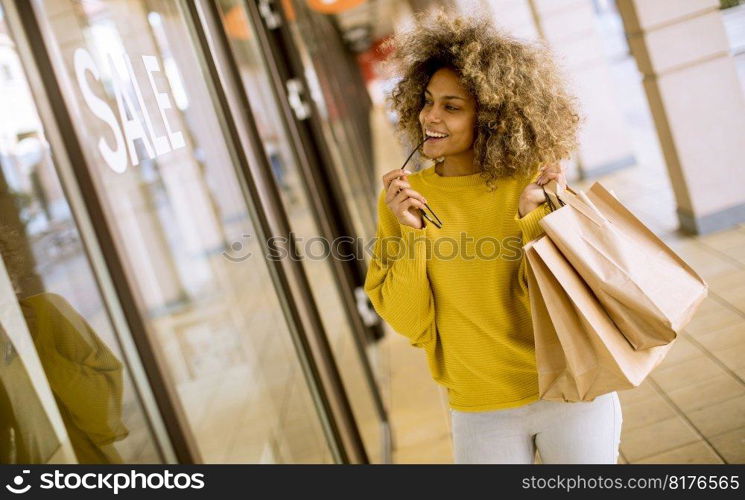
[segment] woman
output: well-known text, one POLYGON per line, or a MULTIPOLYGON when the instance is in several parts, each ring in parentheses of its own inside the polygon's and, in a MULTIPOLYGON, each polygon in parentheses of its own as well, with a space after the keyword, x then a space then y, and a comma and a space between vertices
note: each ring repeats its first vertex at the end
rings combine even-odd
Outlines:
POLYGON ((402 78, 392 92, 392 105, 399 117, 398 130, 412 145, 424 142, 419 153, 437 162, 418 173, 398 169, 385 173, 378 203, 378 228, 375 252, 364 287, 378 313, 414 346, 424 349, 433 379, 448 390, 456 463, 533 463, 536 447, 543 463, 616 463, 622 416, 616 392, 595 398, 592 402, 567 403, 539 400, 538 385, 523 245, 544 233, 537 222, 549 212, 542 186, 552 179, 566 187, 565 169, 558 163, 574 151, 579 120, 574 100, 568 95, 546 48, 519 41, 495 30, 486 19, 454 17, 440 11, 429 17, 418 17, 413 29, 394 37, 392 61, 402 78))

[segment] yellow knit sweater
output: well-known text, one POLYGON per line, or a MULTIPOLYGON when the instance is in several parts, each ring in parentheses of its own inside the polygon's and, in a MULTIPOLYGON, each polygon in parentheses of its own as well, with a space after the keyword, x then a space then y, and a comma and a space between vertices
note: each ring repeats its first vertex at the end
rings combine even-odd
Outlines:
POLYGON ((539 399, 533 336, 522 246, 544 233, 537 221, 551 211, 545 203, 523 217, 518 217, 519 194, 531 180, 505 179, 498 181, 496 190, 489 192, 479 174, 443 178, 435 172, 434 166, 407 176, 412 188, 423 195, 443 224, 441 230, 425 220, 425 228, 417 229, 399 223, 385 202, 385 191, 381 191, 378 201, 378 225, 373 258, 366 277, 365 290, 378 314, 395 330, 407 337, 412 345, 425 350, 431 375, 436 382, 447 388, 450 407, 462 411, 484 411, 522 406, 539 399))

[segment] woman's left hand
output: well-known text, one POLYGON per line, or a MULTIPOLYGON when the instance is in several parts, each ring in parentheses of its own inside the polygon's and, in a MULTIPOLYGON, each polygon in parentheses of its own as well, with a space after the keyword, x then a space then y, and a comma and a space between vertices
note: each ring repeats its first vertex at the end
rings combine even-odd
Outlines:
POLYGON ((545 195, 542 187, 553 178, 562 188, 566 188, 567 183, 566 178, 566 168, 559 163, 551 165, 545 165, 540 168, 541 174, 536 181, 527 185, 521 194, 519 200, 519 217, 522 217, 536 208, 540 205, 545 202, 545 195))

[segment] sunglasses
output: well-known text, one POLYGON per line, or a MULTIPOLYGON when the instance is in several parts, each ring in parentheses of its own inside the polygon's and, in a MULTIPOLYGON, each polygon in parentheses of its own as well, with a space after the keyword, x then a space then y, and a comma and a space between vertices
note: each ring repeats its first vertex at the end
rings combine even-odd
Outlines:
MULTIPOLYGON (((422 216, 438 228, 442 228, 442 222, 426 202, 424 204, 426 208, 434 219, 427 214, 424 209, 418 208, 422 216)), ((425 139, 413 150, 404 163, 401 168, 403 170, 410 160, 414 154, 430 137, 425 137, 425 139)))

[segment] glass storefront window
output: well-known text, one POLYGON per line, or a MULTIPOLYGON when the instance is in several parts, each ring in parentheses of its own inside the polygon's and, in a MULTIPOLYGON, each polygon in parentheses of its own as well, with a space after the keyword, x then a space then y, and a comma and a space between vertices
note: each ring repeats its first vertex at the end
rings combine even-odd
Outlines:
POLYGON ((331 266, 331 248, 324 245, 318 224, 314 218, 311 202, 300 175, 296 154, 286 133, 266 66, 242 0, 219 0, 224 28, 229 40, 259 134, 293 232, 296 237, 304 268, 311 285, 311 291, 319 312, 370 461, 374 463, 383 461, 383 430, 381 417, 376 406, 376 388, 365 372, 366 356, 355 342, 355 332, 344 310, 344 305, 331 266))
MULTIPOLYGON (((0 16, 0 65, 6 70, 0 81, 0 108, 3 112, 0 122, 0 254, 19 306, 79 463, 159 463, 162 458, 109 316, 81 240, 80 234, 55 170, 53 154, 46 139, 14 42, 10 36, 4 17, 0 16)), ((32 390, 25 389, 22 365, 8 336, 0 332, 2 377, 17 380, 2 392, 1 445, 3 462, 22 463, 44 463, 59 444, 42 423, 47 421, 41 406, 35 403, 32 390), (5 418, 13 415, 15 424, 5 418)))
POLYGON ((338 36, 334 33, 324 32, 324 28, 330 29, 330 22, 322 23, 321 15, 313 15, 303 1, 290 0, 282 3, 293 39, 293 45, 297 50, 303 66, 304 75, 309 87, 308 92, 320 114, 318 121, 333 161, 334 176, 339 180, 346 204, 351 215, 356 235, 369 242, 375 235, 374 201, 378 192, 377 185, 371 186, 372 175, 365 171, 367 162, 360 161, 364 152, 354 135, 353 119, 347 107, 339 80, 345 80, 344 70, 347 61, 341 61, 340 49, 330 45, 330 41, 338 36))
POLYGON ((41 0, 57 73, 70 91, 67 97, 103 209, 114 235, 147 328, 159 352, 204 463, 273 463, 332 462, 333 456, 290 335, 281 305, 257 240, 254 226, 208 84, 189 30, 182 2, 171 0, 41 0))

